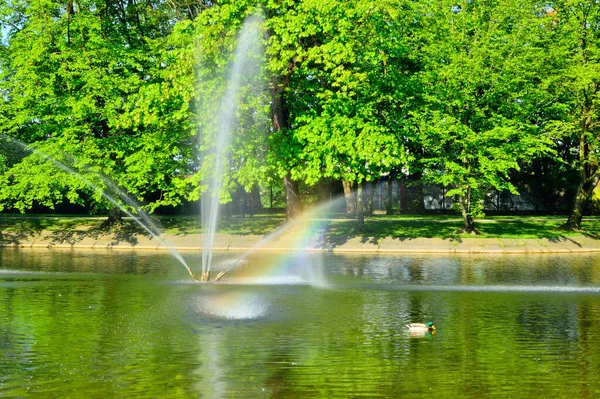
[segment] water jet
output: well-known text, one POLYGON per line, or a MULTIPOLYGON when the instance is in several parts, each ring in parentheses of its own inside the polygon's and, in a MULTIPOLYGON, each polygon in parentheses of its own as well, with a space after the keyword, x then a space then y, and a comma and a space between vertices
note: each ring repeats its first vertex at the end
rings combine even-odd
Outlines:
POLYGON ((50 155, 42 151, 8 136, 2 135, 8 141, 20 147, 25 151, 29 151, 45 160, 50 162, 65 172, 70 174, 95 191, 112 204, 117 207, 141 227, 162 245, 185 267, 193 281, 200 281, 180 254, 166 241, 160 238, 161 234, 160 229, 151 220, 148 215, 139 208, 133 199, 132 199, 115 183, 109 180, 106 176, 100 175, 105 184, 117 195, 120 200, 134 209, 136 213, 145 222, 143 222, 112 196, 69 166, 66 165, 50 155))
MULTIPOLYGON (((213 122, 215 126, 206 130, 211 131, 217 136, 213 141, 215 145, 210 154, 207 150, 203 157, 204 162, 212 161, 210 173, 203 180, 203 185, 208 186, 208 191, 202 194, 201 199, 202 253, 202 273, 200 281, 206 282, 210 280, 210 273, 216 229, 219 212, 219 200, 225 175, 225 168, 231 142, 231 136, 237 120, 236 113, 239 109, 240 93, 243 84, 249 79, 255 79, 260 72, 260 68, 250 67, 251 55, 262 53, 259 34, 260 24, 260 19, 257 15, 253 15, 244 22, 240 31, 237 45, 227 78, 226 88, 219 102, 219 109, 213 122)), ((221 278, 224 273, 220 273, 217 279, 221 278)), ((258 60, 261 57, 253 57, 258 60)), ((202 166, 206 169, 206 164, 202 166)))

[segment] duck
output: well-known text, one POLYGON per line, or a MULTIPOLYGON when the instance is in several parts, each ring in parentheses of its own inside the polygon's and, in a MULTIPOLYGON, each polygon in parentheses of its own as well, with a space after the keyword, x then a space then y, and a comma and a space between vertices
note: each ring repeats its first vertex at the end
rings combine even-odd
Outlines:
POLYGON ((430 320, 429 322, 425 323, 415 323, 407 324, 408 329, 411 334, 420 335, 424 335, 427 333, 435 334, 436 328, 430 320))

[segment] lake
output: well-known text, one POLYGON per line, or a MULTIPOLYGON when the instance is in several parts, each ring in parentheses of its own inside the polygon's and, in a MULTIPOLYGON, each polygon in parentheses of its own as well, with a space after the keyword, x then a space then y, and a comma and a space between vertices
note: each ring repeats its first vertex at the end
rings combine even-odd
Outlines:
MULTIPOLYGON (((192 284, 184 267, 166 252, 36 250, 0 249, 0 398, 40 397, 45 398, 353 398, 358 397, 435 398, 600 398, 600 254, 428 256, 420 255, 258 254, 237 265, 218 283, 192 284), (435 334, 411 336, 404 324, 432 320, 437 328, 435 334)), ((231 267, 234 254, 216 254, 217 270, 231 267)), ((198 271, 202 256, 188 253, 183 256, 198 271)))

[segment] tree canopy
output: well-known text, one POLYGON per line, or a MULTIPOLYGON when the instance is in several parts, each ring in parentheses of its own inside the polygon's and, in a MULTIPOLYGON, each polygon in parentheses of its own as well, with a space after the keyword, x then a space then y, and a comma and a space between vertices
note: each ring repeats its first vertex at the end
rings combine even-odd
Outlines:
MULTIPOLYGON (((253 79, 242 81, 220 201, 230 202, 232 192, 241 188, 248 192, 264 185, 285 187, 290 218, 299 208, 299 187, 311 187, 324 180, 342 181, 355 186, 387 176, 412 174, 448 188, 462 212, 466 230, 474 230, 474 219, 482 214, 484 197, 491 189, 516 193, 520 182, 543 162, 562 174, 575 173, 580 177, 569 226, 579 228, 584 204, 600 178, 597 155, 598 129, 598 6, 597 2, 496 0, 489 2, 455 1, 359 0, 351 2, 320 0, 168 1, 159 0, 73 1, 26 0, 0 3, 0 20, 3 36, 0 46, 0 132, 3 136, 0 163, 0 207, 25 211, 37 205, 49 207, 65 202, 100 210, 110 206, 97 192, 110 189, 112 181, 150 211, 198 200, 207 190, 201 182, 214 168, 206 155, 214 145, 215 119, 243 22, 252 15, 260 16, 262 53, 255 56, 253 79), (74 178, 68 170, 78 172, 84 179, 74 178), (561 162, 559 153, 571 155, 561 162)), ((564 185, 568 179, 554 176, 554 185, 564 185)))
POLYGON ((413 138, 422 148, 422 153, 415 156, 417 166, 422 168, 424 178, 451 188, 446 195, 456 196, 468 231, 473 230, 473 218, 482 214, 483 198, 491 188, 516 193, 516 188, 509 179, 511 171, 520 170, 520 163, 538 155, 551 152, 552 141, 539 127, 534 117, 539 101, 537 72, 544 53, 544 36, 533 27, 548 25, 548 17, 534 14, 532 5, 525 2, 508 0, 494 3, 452 2, 424 2, 420 10, 420 22, 424 27, 421 38, 423 68, 419 71, 423 102, 421 106, 413 111, 415 131, 413 138))

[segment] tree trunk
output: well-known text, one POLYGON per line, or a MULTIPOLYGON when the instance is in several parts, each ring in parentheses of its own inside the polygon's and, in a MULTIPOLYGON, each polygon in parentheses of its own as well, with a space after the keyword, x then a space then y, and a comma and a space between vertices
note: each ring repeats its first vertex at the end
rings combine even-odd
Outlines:
POLYGON ((366 182, 362 182, 357 184, 357 192, 356 215, 356 221, 357 223, 356 228, 359 233, 364 231, 365 222, 364 219, 364 213, 363 192, 363 188, 366 182))
MULTIPOLYGON (((289 114, 284 97, 285 85, 280 77, 272 83, 270 112, 271 120, 274 132, 285 132, 289 127, 289 114)), ((298 182, 293 181, 291 177, 291 172, 288 171, 284 178, 284 184, 286 195, 286 220, 290 220, 296 218, 301 210, 301 204, 300 200, 298 182)), ((266 36, 271 36, 269 31, 266 36)))
POLYGON ((425 212, 424 199, 423 185, 421 181, 422 176, 420 173, 413 175, 414 182, 418 182, 415 192, 413 192, 411 204, 413 213, 422 214, 425 212))
POLYGON ((119 225, 123 223, 122 213, 119 207, 114 206, 109 210, 108 217, 101 225, 102 228, 106 228, 111 227, 115 225, 119 225))
MULTIPOLYGON (((371 182, 370 185, 371 189, 369 197, 369 204, 368 215, 371 216, 373 215, 374 207, 374 197, 377 189, 377 185, 375 182, 371 182)), ((379 197, 380 202, 379 206, 380 210, 382 208, 381 199, 381 190, 380 193, 380 199, 379 197)))
POLYGON ((404 208, 403 210, 404 204, 403 196, 404 194, 404 181, 401 177, 398 181, 397 192, 398 205, 399 209, 399 213, 404 213, 404 208))
POLYGON ((562 229, 573 230, 581 230, 581 223, 585 207, 594 189, 597 185, 600 179, 600 174, 597 174, 595 177, 583 183, 579 184, 575 197, 572 210, 566 223, 561 226, 562 229))
POLYGON ((292 180, 290 172, 284 178, 284 184, 286 195, 286 220, 292 220, 296 218, 299 214, 301 210, 301 204, 299 192, 298 182, 292 180))
POLYGON ((461 212, 463 220, 463 226, 462 232, 469 233, 474 233, 476 232, 474 224, 474 220, 470 212, 471 199, 470 196, 470 189, 467 189, 467 196, 459 196, 459 200, 461 212))
POLYGON ((560 227, 564 229, 570 229, 581 230, 581 222, 585 206, 593 191, 600 179, 600 168, 597 161, 592 163, 591 158, 596 151, 595 145, 588 143, 588 135, 592 121, 593 108, 592 104, 587 103, 582 106, 580 126, 579 147, 579 166, 580 182, 576 192, 572 210, 566 223, 560 227))
POLYGON ((346 205, 346 218, 355 218, 356 214, 356 205, 354 197, 354 194, 352 190, 352 182, 346 181, 342 181, 346 205))
POLYGON ((446 209, 446 191, 444 186, 442 186, 441 189, 441 202, 440 200, 441 206, 441 210, 443 214, 446 209))
POLYGON ((400 181, 399 188, 400 194, 399 196, 400 210, 402 214, 407 214, 408 212, 408 203, 409 203, 408 199, 406 183, 406 179, 404 179, 400 181))
POLYGON ((242 191, 242 199, 240 205, 240 211, 242 218, 245 218, 246 210, 246 193, 244 189, 242 187, 241 193, 242 191))
POLYGON ((74 2, 72 0, 67 2, 67 44, 69 48, 71 45, 71 33, 70 24, 71 16, 75 14, 74 2))
POLYGON ((251 196, 253 212, 250 213, 261 213, 263 212, 263 208, 261 199, 260 188, 257 184, 255 184, 251 192, 251 196))
POLYGON ((279 82, 274 82, 273 84, 271 104, 270 107, 270 113, 272 125, 275 132, 279 132, 287 128, 288 128, 288 113, 283 95, 285 90, 283 85, 279 82))

